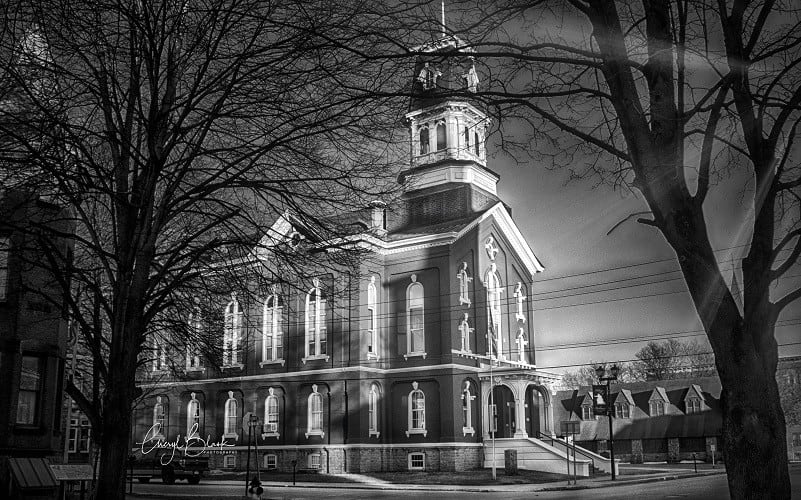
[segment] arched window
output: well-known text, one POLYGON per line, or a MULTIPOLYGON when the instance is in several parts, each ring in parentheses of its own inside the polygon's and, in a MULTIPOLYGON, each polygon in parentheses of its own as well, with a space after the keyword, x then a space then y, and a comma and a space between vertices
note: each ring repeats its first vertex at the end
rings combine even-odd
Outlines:
POLYGON ((239 365, 239 339, 241 338, 242 316, 239 303, 236 298, 236 293, 232 293, 230 302, 226 305, 224 313, 223 357, 223 366, 235 366, 239 365))
POLYGON ((198 347, 203 334, 202 327, 202 317, 199 303, 199 299, 195 299, 195 305, 188 319, 188 337, 186 345, 186 370, 198 370, 202 369, 200 351, 198 347))
POLYGON ((305 323, 306 328, 305 349, 306 356, 301 360, 305 363, 308 359, 328 359, 327 352, 326 301, 321 291, 319 279, 315 278, 313 281, 313 287, 306 296, 305 323))
POLYGON ((470 388, 470 382, 465 380, 461 398, 462 399, 463 433, 464 437, 468 434, 474 435, 475 434, 472 417, 472 401, 476 398, 472 394, 470 388))
POLYGON ((234 396, 233 391, 228 391, 228 398, 225 404, 224 430, 223 438, 230 438, 237 439, 236 428, 238 409, 238 403, 234 396))
POLYGON ((368 337, 368 359, 378 359, 379 355, 379 339, 378 316, 378 305, 377 288, 375 284, 375 276, 371 276, 367 289, 367 293, 368 327, 367 331, 368 337))
POLYGON ((503 290, 499 277, 497 275, 497 268, 495 263, 492 263, 485 276, 485 284, 487 292, 487 310, 488 324, 489 344, 490 356, 494 355, 501 359, 505 358, 503 353, 501 297, 503 290))
POLYGON ((196 393, 192 392, 191 394, 191 398, 187 406, 187 425, 186 436, 188 437, 193 435, 202 436, 202 430, 200 427, 200 407, 199 402, 196 398, 196 393))
POLYGON ((276 287, 272 286, 272 292, 265 300, 263 304, 262 333, 262 362, 265 363, 283 361, 283 334, 282 327, 283 309, 280 302, 280 298, 276 292, 276 287))
POLYGON ((167 434, 167 427, 168 403, 164 401, 162 396, 157 396, 153 411, 153 420, 154 438, 164 439, 167 434))
POLYGON ((370 390, 368 394, 368 437, 373 437, 371 436, 380 437, 380 432, 378 428, 378 421, 379 417, 378 412, 378 402, 379 390, 377 384, 371 384, 370 390))
POLYGON ((167 348, 165 339, 158 334, 156 334, 153 341, 154 349, 153 371, 162 371, 167 370, 167 348))
POLYGON ((422 127, 419 131, 420 154, 422 155, 430 153, 429 134, 429 129, 426 127, 422 127))
POLYGON ((446 131, 446 126, 444 122, 437 123, 436 129, 437 147, 437 151, 445 150, 447 146, 446 131))
POLYGON ((427 433, 425 421, 425 394, 418 388, 418 384, 416 381, 412 383, 413 390, 409 393, 408 400, 408 429, 406 432, 407 437, 413 434, 421 434, 425 437, 427 433))
POLYGON ((265 401, 265 410, 263 432, 265 436, 273 436, 278 437, 279 435, 278 431, 279 423, 279 398, 275 394, 274 388, 270 387, 268 390, 269 394, 265 401))
POLYGON ((306 439, 310 436, 317 436, 324 437, 323 424, 323 397, 318 391, 318 387, 315 383, 312 387, 312 392, 309 396, 308 401, 307 426, 306 439))
POLYGON ((411 278, 412 282, 407 288, 406 294, 407 304, 407 352, 406 356, 415 356, 419 355, 425 357, 424 307, 424 290, 423 285, 417 282, 417 276, 412 274, 411 278))

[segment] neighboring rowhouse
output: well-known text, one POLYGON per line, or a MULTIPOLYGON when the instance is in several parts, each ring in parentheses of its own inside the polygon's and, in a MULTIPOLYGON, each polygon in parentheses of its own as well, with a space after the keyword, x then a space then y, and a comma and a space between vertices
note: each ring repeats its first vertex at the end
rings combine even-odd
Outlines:
MULTIPOLYGON (((61 408, 67 326, 62 287, 56 282, 54 273, 38 265, 46 260, 44 248, 37 236, 43 226, 58 225, 60 234, 69 234, 69 225, 59 219, 62 213, 60 208, 30 193, 19 191, 0 191, 0 381, 0 459, 0 490, 14 498, 27 498, 32 494, 55 494, 55 483, 44 459, 61 460, 61 408)), ((70 255, 69 239, 54 244, 51 239, 47 247, 60 251, 61 255, 70 255)))
POLYGON ((785 416, 787 431, 787 446, 788 460, 801 461, 801 356, 780 357, 777 368, 777 380, 785 416))
MULTIPOLYGON (((717 377, 701 377, 697 378, 612 384, 610 403, 614 406, 613 430, 615 458, 625 462, 638 463, 653 461, 663 461, 674 462, 693 459, 693 455, 700 460, 711 461, 714 451, 716 460, 720 460, 722 444, 722 421, 720 405, 721 384, 717 377)), ((578 446, 607 455, 609 448, 609 417, 594 415, 593 410, 591 387, 583 387, 579 389, 559 391, 556 396, 555 418, 560 421, 568 420, 579 421, 581 433, 575 437, 578 446)))
MULTIPOLYGON (((374 206, 363 220, 363 231, 349 240, 352 245, 369 250, 359 269, 340 273, 326 272, 307 280, 255 283, 234 290, 214 307, 219 319, 203 318, 200 310, 186 319, 197 330, 219 328, 223 335, 216 354, 223 368, 217 371, 198 351, 170 352, 166 345, 156 345, 150 381, 142 384, 146 398, 135 416, 134 451, 148 450, 157 439, 173 441, 197 428, 197 435, 228 445, 211 453, 211 467, 245 470, 248 429, 242 419, 249 412, 260 420, 254 432, 261 467, 293 470, 293 466, 327 471, 458 470, 483 467, 493 412, 499 438, 521 438, 554 431, 550 387, 559 377, 536 369, 530 288, 535 274, 543 270, 496 191, 499 176, 487 166, 485 143, 488 115, 469 99, 448 97, 449 91, 471 92, 479 84, 472 58, 442 56, 463 42, 450 36, 428 46, 410 76, 414 95, 406 120, 410 135, 411 165, 399 175, 405 195, 400 206, 374 206), (490 414, 490 355, 503 359, 493 368, 495 409, 490 414), (173 381, 166 368, 177 363, 184 375, 173 381), (255 301, 251 290, 262 290, 255 301)), ((291 244, 303 252, 302 238, 313 239, 289 215, 276 221, 265 244, 291 244)), ((263 252, 250 265, 270 265, 269 252, 263 252)))

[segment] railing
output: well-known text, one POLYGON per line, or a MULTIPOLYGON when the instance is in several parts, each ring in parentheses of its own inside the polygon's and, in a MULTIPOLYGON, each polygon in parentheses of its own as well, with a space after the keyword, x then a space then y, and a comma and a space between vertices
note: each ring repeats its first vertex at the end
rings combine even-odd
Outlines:
MULTIPOLYGON (((543 433, 537 430, 537 439, 547 442, 551 446, 557 443, 565 448, 565 451, 569 458, 569 451, 571 447, 570 443, 543 433)), ((581 447, 573 446, 573 450, 578 454, 591 461, 590 474, 592 478, 595 474, 595 464, 594 457, 581 447)))

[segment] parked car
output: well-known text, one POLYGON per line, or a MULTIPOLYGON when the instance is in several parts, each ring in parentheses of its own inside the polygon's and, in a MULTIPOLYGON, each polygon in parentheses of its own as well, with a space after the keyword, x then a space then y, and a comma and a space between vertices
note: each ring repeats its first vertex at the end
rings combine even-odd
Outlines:
POLYGON ((187 480, 189 484, 198 484, 202 478, 209 470, 209 460, 207 456, 189 457, 176 456, 171 460, 161 460, 162 454, 157 454, 152 456, 148 455, 143 457, 129 457, 128 473, 130 478, 136 479, 142 483, 146 483, 153 479, 161 478, 162 482, 166 484, 174 484, 176 480, 187 480))

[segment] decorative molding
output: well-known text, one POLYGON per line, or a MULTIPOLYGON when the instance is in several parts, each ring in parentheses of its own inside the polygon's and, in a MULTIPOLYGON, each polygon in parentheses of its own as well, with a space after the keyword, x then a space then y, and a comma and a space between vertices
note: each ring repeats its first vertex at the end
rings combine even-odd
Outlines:
POLYGON ((286 365, 285 364, 285 360, 283 359, 275 359, 277 360, 273 360, 263 361, 258 364, 262 368, 269 365, 275 365, 279 364, 282 366, 286 365))

